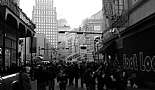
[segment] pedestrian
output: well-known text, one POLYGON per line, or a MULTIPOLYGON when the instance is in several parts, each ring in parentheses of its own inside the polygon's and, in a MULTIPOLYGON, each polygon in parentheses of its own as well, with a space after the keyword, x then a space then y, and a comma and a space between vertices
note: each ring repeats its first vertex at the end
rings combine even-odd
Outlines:
POLYGON ((46 84, 47 80, 46 82, 47 79, 45 78, 47 78, 47 74, 46 73, 44 68, 43 70, 44 66, 39 66, 39 67, 37 71, 37 90, 45 90, 46 88, 46 84))
POLYGON ((97 87, 98 89, 96 90, 103 90, 103 88, 105 84, 104 80, 105 76, 104 66, 100 66, 97 72, 97 82, 98 80, 97 87))
POLYGON ((81 63, 80 66, 80 71, 79 69, 81 81, 81 86, 83 89, 84 81, 84 77, 85 67, 83 63, 81 63))
POLYGON ((26 74, 26 68, 25 67, 21 67, 21 70, 19 75, 20 89, 21 90, 31 90, 31 85, 30 78, 28 74, 27 72, 26 74))
POLYGON ((56 78, 56 74, 55 69, 53 66, 54 65, 50 66, 47 68, 47 69, 49 76, 49 90, 54 90, 54 86, 55 84, 54 79, 56 78))
POLYGON ((91 68, 88 67, 88 68, 85 73, 84 76, 85 81, 87 90, 95 90, 95 81, 94 74, 91 68))
POLYGON ((78 82, 80 75, 79 69, 80 69, 78 66, 78 64, 75 64, 74 67, 74 73, 75 81, 75 85, 76 89, 78 86, 78 82))
POLYGON ((69 82, 69 86, 73 86, 74 75, 74 71, 73 64, 70 64, 68 68, 68 74, 69 82))
POLYGON ((60 72, 57 78, 59 85, 60 90, 66 90, 67 80, 67 76, 64 70, 60 70, 60 72))

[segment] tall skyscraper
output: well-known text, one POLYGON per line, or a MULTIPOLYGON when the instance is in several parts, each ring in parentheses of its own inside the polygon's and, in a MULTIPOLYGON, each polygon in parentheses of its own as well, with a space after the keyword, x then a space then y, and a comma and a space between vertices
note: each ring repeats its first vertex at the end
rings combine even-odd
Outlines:
POLYGON ((36 33, 45 34, 47 39, 48 39, 52 46, 52 47, 56 48, 57 46, 58 37, 58 33, 57 18, 56 7, 53 6, 53 0, 35 0, 35 6, 33 7, 32 20, 36 25, 36 30, 35 28, 36 33))

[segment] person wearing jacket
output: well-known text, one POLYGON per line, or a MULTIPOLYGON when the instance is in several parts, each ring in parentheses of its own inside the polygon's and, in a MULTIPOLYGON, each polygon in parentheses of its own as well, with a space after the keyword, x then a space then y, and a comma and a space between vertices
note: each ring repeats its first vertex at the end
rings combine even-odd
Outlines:
POLYGON ((59 73, 57 78, 59 85, 60 90, 66 90, 67 82, 67 76, 65 72, 63 71, 65 70, 60 70, 60 73, 59 73))
POLYGON ((30 78, 28 74, 27 72, 26 74, 26 69, 27 68, 23 67, 22 68, 19 75, 20 89, 21 90, 31 90, 31 87, 30 78))

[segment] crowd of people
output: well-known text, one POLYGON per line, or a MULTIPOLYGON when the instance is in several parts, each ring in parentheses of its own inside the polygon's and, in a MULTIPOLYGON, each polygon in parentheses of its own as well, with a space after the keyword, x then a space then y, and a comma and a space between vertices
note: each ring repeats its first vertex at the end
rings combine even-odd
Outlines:
MULTIPOLYGON (((125 90, 126 87, 133 87, 137 88, 138 87, 134 78, 136 77, 129 78, 129 77, 124 70, 119 67, 117 68, 111 68, 113 67, 107 64, 91 62, 69 63, 71 62, 65 63, 67 62, 58 62, 60 63, 50 62, 52 63, 44 64, 40 64, 31 66, 31 69, 29 73, 31 80, 37 80, 37 90, 46 90, 47 85, 49 88, 49 90, 54 90, 55 82, 59 84, 59 86, 60 90, 66 90, 67 85, 68 86, 81 87, 81 88, 86 87, 87 90, 125 90), (78 86, 78 81, 80 81, 81 86, 78 86)), ((28 90, 30 90, 29 88, 28 90)), ((28 89, 28 86, 27 87, 28 89)))

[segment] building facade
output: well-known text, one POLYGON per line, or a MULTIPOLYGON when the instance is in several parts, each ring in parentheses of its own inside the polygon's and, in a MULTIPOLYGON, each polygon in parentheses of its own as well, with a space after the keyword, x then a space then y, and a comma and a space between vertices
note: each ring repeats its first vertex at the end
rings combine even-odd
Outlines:
POLYGON ((36 30, 35 28, 36 33, 41 33, 45 34, 47 39, 48 39, 52 46, 52 47, 56 48, 57 47, 58 35, 58 31, 57 18, 56 7, 53 6, 53 0, 35 0, 35 6, 33 8, 33 12, 32 19, 33 21, 36 25, 36 30))
MULTIPOLYGON (((25 66, 26 62, 26 58, 24 58, 24 61, 23 64, 20 58, 20 55, 18 51, 19 42, 19 38, 23 38, 30 37, 32 38, 33 37, 35 33, 34 28, 35 30, 35 26, 32 22, 25 14, 16 4, 15 6, 15 2, 11 0, 1 0, 0 7, 0 19, 1 17, 0 26, 0 70, 1 70, 0 74, 4 75, 5 74, 4 72, 8 73, 9 71, 10 70, 24 64, 25 66), (24 21, 23 18, 20 18, 20 15, 23 15, 25 19, 24 21), (25 21, 26 19, 26 23, 25 21)), ((12 73, 14 73, 18 71, 14 69, 12 73)), ((26 45, 26 41, 24 44, 26 45)), ((26 56, 26 55, 27 54, 23 55, 26 56)), ((31 59, 32 61, 32 58, 31 59)))
MULTIPOLYGON (((66 36, 66 32, 65 34, 63 33, 64 34, 60 33, 58 35, 58 48, 57 46, 58 53, 57 51, 60 60, 61 60, 65 59, 68 55, 68 49, 66 40, 67 40, 66 36)), ((70 26, 69 27, 66 19, 59 19, 58 22, 58 31, 69 31, 71 29, 70 26)))
POLYGON ((37 39, 37 47, 36 45, 37 51, 36 56, 42 56, 44 60, 51 60, 51 55, 52 49, 50 48, 52 48, 50 43, 44 34, 36 34, 35 36, 37 39))
POLYGON ((87 19, 83 22, 82 29, 80 30, 87 32, 94 32, 94 34, 87 34, 84 35, 85 42, 83 44, 87 46, 87 60, 92 61, 94 60, 94 56, 93 58, 94 53, 95 52, 93 52, 96 45, 94 41, 95 38, 97 37, 101 37, 101 34, 95 34, 96 33, 102 33, 105 29, 107 26, 107 24, 105 20, 105 16, 103 14, 102 10, 99 11, 91 16, 91 17, 87 19))
POLYGON ((101 53, 106 57, 103 59, 107 64, 113 66, 110 68, 119 68, 121 67, 124 71, 128 73, 127 76, 131 76, 134 74, 136 76, 134 80, 138 81, 133 83, 137 84, 139 88, 149 88, 154 89, 155 78, 154 77, 155 73, 154 72, 155 68, 154 61, 155 54, 154 52, 155 48, 154 45, 155 45, 154 41, 155 35, 154 37, 155 31, 154 32, 155 26, 155 9, 154 4, 155 6, 155 1, 153 0, 103 0, 103 6, 105 14, 109 20, 109 26, 105 32, 103 32, 102 39, 103 43, 102 48, 99 49, 100 53, 101 53), (107 4, 110 7, 106 7, 107 4))

